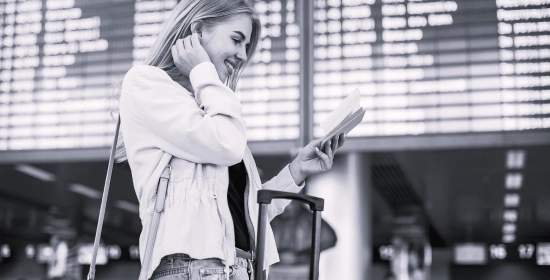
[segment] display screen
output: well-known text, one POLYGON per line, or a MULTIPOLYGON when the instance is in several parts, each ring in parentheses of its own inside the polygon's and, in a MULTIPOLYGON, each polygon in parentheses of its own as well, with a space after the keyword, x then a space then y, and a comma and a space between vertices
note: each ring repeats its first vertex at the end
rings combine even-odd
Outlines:
MULTIPOLYGON (((78 248, 78 255, 77 259, 79 264, 91 264, 92 262, 93 256, 94 246, 93 242, 88 244, 81 244, 78 248)), ((104 265, 108 263, 108 249, 103 245, 99 245, 98 250, 97 248, 96 263, 98 265, 104 265)))
POLYGON ((248 139, 253 141, 298 139, 300 135, 300 50, 300 27, 297 21, 296 0, 277 0, 275 1, 255 1, 256 10, 259 14, 262 25, 262 36, 255 54, 250 64, 244 69, 237 92, 243 106, 243 117, 246 122, 248 139))
POLYGON ((537 256, 536 260, 538 265, 543 265, 545 266, 550 265, 550 243, 538 243, 536 248, 537 252, 537 256))
POLYGON ((110 147, 115 132, 116 116, 111 116, 111 110, 116 111, 116 103, 110 98, 116 91, 114 84, 120 82, 133 63, 144 56, 144 49, 151 44, 159 24, 164 20, 167 11, 177 4, 176 0, 143 2, 127 1, 85 1, 67 0, 27 1, 5 0, 0 3, 2 30, 1 34, 0 113, 0 150, 22 150, 100 147, 110 147))
MULTIPOLYGON (((125 0, 116 1, 96 0, 92 1, 72 0, 1 0, 0 8, 0 150, 24 150, 109 147, 112 143, 115 130, 117 113, 116 84, 121 82, 126 72, 134 65, 142 63, 155 39, 162 23, 179 1, 173 0, 151 0, 147 1, 125 0)), ((249 140, 297 139, 299 135, 299 38, 300 30, 296 22, 294 1, 256 1, 255 6, 260 13, 263 27, 262 39, 256 56, 243 74, 238 94, 243 104, 243 114, 248 127, 249 140)))
POLYGON ((453 263, 460 265, 480 265, 487 264, 488 260, 487 248, 485 244, 479 243, 464 243, 462 244, 455 244, 453 250, 453 263))
POLYGON ((251 62, 243 72, 237 92, 243 106, 243 117, 246 121, 248 139, 252 141, 277 140, 295 140, 300 136, 300 51, 300 27, 297 22, 296 0, 291 0, 255 1, 255 7, 260 16, 260 20, 262 24, 262 35, 256 53, 251 62))
MULTIPOLYGON (((244 71, 237 90, 241 102, 249 141, 299 140, 301 133, 300 114, 313 114, 314 138, 324 134, 319 124, 354 88, 360 88, 362 106, 368 109, 362 122, 349 136, 374 136, 492 132, 547 129, 550 125, 550 32, 548 0, 474 0, 440 1, 384 0, 313 0, 313 20, 313 35, 301 34, 305 29, 297 23, 301 15, 296 0, 253 1, 262 22, 262 36, 255 56, 244 71), (301 76, 300 47, 310 36, 313 40, 314 70, 301 76), (300 93, 301 77, 312 77, 312 98, 313 112, 301 112, 304 93, 300 93)), ((133 65, 142 63, 155 39, 161 25, 179 1, 175 0, 93 0, 1 0, 0 5, 0 150, 26 150, 110 147, 114 135, 117 103, 112 97, 125 74, 133 65)))
POLYGON ((361 90, 362 104, 367 110, 363 121, 349 136, 413 135, 544 129, 550 127, 550 22, 549 0, 473 0, 443 1, 385 0, 315 0, 314 46, 314 136, 319 137, 324 134, 319 124, 355 87, 361 90))

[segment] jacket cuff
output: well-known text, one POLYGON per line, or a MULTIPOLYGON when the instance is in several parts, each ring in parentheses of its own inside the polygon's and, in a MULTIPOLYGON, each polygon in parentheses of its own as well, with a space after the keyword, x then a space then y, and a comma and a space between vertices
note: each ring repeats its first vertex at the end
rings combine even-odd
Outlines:
POLYGON ((277 185, 278 185, 283 189, 281 190, 288 191, 299 192, 305 185, 305 180, 301 182, 300 186, 296 184, 292 176, 289 168, 290 164, 287 164, 279 173, 277 176, 277 185))
POLYGON ((213 82, 213 78, 217 82, 221 83, 217 72, 215 67, 213 63, 209 61, 205 61, 197 65, 191 70, 189 78, 195 92, 194 91, 195 98, 198 104, 202 104, 197 89, 205 85, 213 82))

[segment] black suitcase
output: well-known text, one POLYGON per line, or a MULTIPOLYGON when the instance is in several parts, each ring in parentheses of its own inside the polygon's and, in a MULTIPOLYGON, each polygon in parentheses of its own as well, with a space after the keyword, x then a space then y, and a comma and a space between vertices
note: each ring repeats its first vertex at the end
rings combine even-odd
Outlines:
POLYGON ((313 214, 312 241, 312 249, 311 254, 309 280, 318 280, 319 276, 320 240, 321 228, 321 212, 324 208, 324 199, 307 195, 287 192, 268 190, 259 190, 257 201, 260 205, 258 221, 258 231, 256 251, 256 259, 255 280, 264 280, 264 268, 265 242, 266 228, 268 216, 267 208, 273 199, 285 199, 296 200, 308 204, 313 214))

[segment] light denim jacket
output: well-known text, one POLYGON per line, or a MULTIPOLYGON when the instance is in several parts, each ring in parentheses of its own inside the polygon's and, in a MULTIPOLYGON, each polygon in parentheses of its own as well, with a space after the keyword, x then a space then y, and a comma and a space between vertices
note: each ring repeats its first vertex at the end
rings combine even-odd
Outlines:
MULTIPOLYGON (((146 275, 149 279, 163 256, 176 253, 185 253, 194 258, 220 258, 228 265, 233 265, 236 257, 233 224, 227 201, 228 167, 243 160, 247 170, 248 178, 245 193, 245 209, 251 240, 256 240, 258 215, 257 192, 261 188, 295 192, 299 192, 305 184, 295 185, 287 164, 274 178, 262 185, 253 157, 246 144, 246 129, 242 114, 241 105, 234 92, 221 82, 212 63, 204 61, 191 70, 190 79, 195 91, 194 95, 173 80, 161 69, 146 65, 134 66, 128 71, 123 80, 120 104, 121 129, 132 174, 135 191, 140 203, 139 210, 143 228, 139 240, 140 255, 143 260, 146 241, 155 198, 155 192, 160 175, 167 164, 171 163, 172 171, 168 187, 165 208, 160 220, 150 268, 146 275)), ((273 232, 268 224, 266 248, 265 267, 279 261, 273 232)), ((274 200, 269 207, 270 220, 283 211, 289 200, 274 200)))

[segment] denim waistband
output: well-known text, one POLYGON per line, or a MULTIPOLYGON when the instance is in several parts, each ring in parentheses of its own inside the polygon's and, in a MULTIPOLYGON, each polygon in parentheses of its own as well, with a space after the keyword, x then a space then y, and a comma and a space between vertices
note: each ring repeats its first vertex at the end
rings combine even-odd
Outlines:
MULTIPOLYGON (((177 253, 169 255, 163 257, 162 259, 165 260, 181 260, 192 261, 193 259, 188 254, 180 253, 177 253)), ((243 268, 248 268, 248 264, 249 266, 248 260, 240 257, 236 257, 235 260, 235 266, 237 266, 243 268)))
POLYGON ((166 260, 173 259, 182 259, 180 260, 187 259, 191 259, 191 258, 188 254, 180 253, 174 253, 176 254, 172 254, 164 256, 162 259, 166 260))

